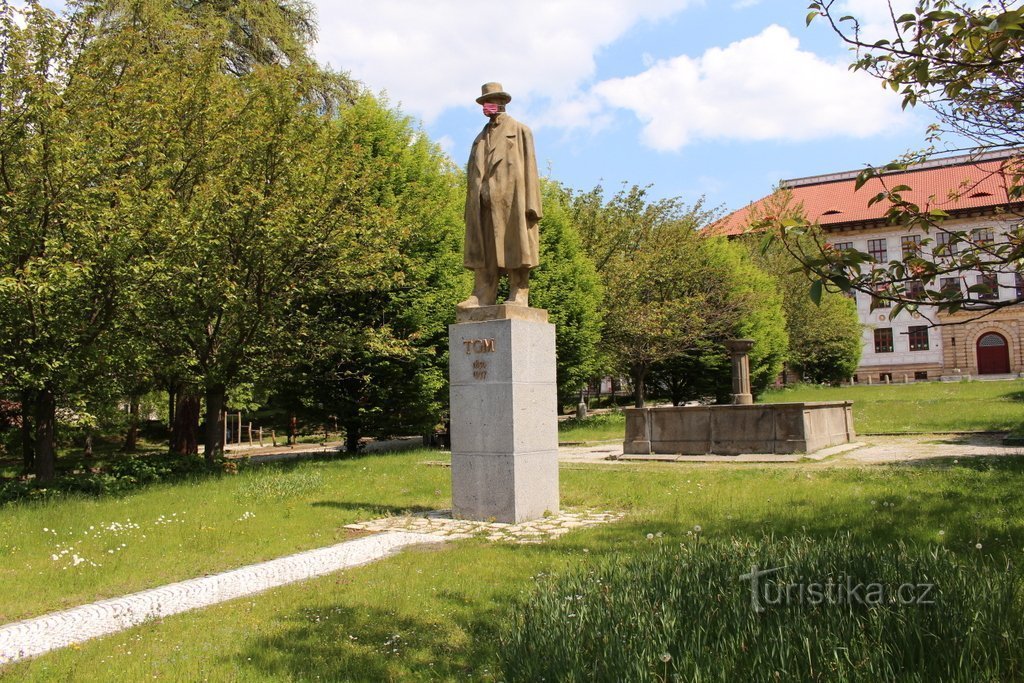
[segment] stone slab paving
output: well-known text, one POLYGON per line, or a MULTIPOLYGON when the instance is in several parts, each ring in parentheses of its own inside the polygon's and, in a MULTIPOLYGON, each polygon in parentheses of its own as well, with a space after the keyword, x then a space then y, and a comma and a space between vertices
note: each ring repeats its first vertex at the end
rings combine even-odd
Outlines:
POLYGON ((452 519, 451 510, 440 510, 412 515, 391 517, 347 525, 349 529, 374 532, 397 531, 450 539, 481 537, 491 541, 499 541, 519 543, 537 543, 557 537, 576 529, 617 521, 623 517, 623 513, 608 511, 563 511, 558 514, 531 521, 514 524, 495 522, 452 519))
POLYGON ((1024 447, 1003 443, 1003 434, 983 433, 866 436, 861 437, 868 443, 863 447, 842 455, 835 464, 847 464, 880 465, 897 463, 918 464, 932 460, 955 460, 959 458, 1024 456, 1024 447))
POLYGON ((324 548, 308 551, 218 574, 172 584, 114 599, 107 600, 6 625, 0 627, 0 665, 39 655, 49 651, 126 629, 148 621, 222 602, 378 560, 410 545, 446 541, 446 537, 416 533, 392 532, 365 537, 324 548))

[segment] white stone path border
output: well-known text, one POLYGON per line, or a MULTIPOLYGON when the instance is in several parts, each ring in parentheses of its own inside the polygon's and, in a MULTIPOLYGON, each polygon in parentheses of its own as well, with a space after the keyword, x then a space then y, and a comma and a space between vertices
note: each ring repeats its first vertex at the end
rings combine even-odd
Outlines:
POLYGON ((488 539, 527 543, 554 538, 573 529, 617 520, 623 515, 616 513, 563 513, 554 517, 516 525, 452 520, 449 511, 436 511, 420 515, 388 518, 348 526, 357 529, 379 532, 373 535, 248 566, 222 573, 176 583, 35 618, 0 626, 0 666, 133 627, 148 621, 208 606, 375 561, 411 545, 442 542, 479 535, 488 539))
POLYGON ((148 621, 211 605, 378 560, 409 545, 442 542, 449 539, 410 533, 383 533, 289 556, 206 577, 179 582, 117 598, 102 601, 0 627, 0 665, 40 655, 49 651, 133 627, 148 621))

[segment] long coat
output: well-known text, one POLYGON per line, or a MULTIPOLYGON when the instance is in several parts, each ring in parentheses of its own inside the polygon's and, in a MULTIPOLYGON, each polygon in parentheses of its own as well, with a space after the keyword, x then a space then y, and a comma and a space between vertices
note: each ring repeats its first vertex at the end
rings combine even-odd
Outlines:
POLYGON ((470 269, 494 268, 495 264, 486 263, 485 240, 493 238, 497 269, 534 268, 539 264, 539 242, 537 224, 542 215, 539 181, 532 133, 528 127, 503 113, 487 124, 473 142, 467 170, 468 186, 465 214, 466 234, 465 238, 464 265, 470 269), (486 235, 481 213, 484 208, 481 198, 485 192, 490 197, 490 215, 494 233, 486 235))

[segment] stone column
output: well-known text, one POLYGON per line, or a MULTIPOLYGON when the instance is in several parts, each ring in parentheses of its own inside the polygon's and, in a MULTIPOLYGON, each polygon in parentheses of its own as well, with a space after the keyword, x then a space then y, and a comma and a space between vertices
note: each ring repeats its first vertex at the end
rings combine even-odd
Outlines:
POLYGON ((724 344, 730 352, 732 363, 733 399, 733 405, 749 405, 753 403, 750 381, 749 361, 748 354, 754 344, 754 339, 737 339, 728 341, 724 344))
POLYGON ((546 310, 502 305, 459 310, 456 324, 450 326, 450 385, 453 517, 460 519, 489 520, 510 523, 532 520, 559 511, 558 471, 557 392, 555 369, 555 327, 548 323, 546 310))

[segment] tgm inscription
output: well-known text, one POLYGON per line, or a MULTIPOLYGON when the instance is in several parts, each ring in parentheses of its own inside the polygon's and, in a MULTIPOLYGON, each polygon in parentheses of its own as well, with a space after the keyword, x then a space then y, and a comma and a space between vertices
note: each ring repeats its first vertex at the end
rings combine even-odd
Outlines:
POLYGON ((474 354, 491 353, 495 352, 495 339, 469 339, 463 341, 467 355, 474 354))

